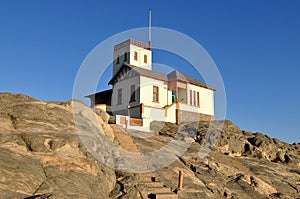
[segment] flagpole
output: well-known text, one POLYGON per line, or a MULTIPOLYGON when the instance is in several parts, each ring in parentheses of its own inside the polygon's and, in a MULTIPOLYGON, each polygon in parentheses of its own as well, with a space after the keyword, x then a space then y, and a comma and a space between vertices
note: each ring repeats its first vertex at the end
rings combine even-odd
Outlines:
POLYGON ((149 33, 148 34, 149 38, 149 42, 150 48, 151 50, 151 45, 152 39, 151 36, 152 38, 151 31, 151 24, 152 20, 151 22, 152 18, 151 20, 152 16, 151 9, 149 9, 149 33))

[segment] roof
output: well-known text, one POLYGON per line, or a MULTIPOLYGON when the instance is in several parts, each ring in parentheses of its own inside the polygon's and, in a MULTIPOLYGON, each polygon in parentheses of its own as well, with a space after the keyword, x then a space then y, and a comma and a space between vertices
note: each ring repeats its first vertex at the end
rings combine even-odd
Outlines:
POLYGON ((132 69, 139 73, 140 75, 152 78, 154 79, 158 79, 164 81, 168 81, 176 79, 202 87, 207 88, 212 90, 216 90, 214 88, 210 87, 194 78, 191 77, 180 72, 176 70, 175 70, 168 74, 165 74, 150 70, 135 66, 131 65, 127 63, 123 63, 122 67, 120 67, 113 77, 109 82, 109 84, 112 84, 114 79, 116 78, 118 74, 123 68, 123 67, 127 67, 132 69))
POLYGON ((123 69, 123 67, 127 67, 134 70, 140 74, 140 75, 148 77, 155 79, 163 80, 164 81, 168 81, 168 78, 166 74, 164 74, 154 71, 150 70, 135 66, 131 65, 127 63, 123 63, 122 67, 120 67, 119 69, 112 78, 109 82, 109 84, 112 84, 113 80, 117 77, 118 73, 123 69))
POLYGON ((87 98, 93 99, 94 103, 97 104, 106 104, 110 105, 111 103, 112 89, 108 89, 110 90, 100 91, 102 92, 97 92, 97 93, 85 96, 87 98))
POLYGON ((112 93, 112 89, 107 89, 109 90, 106 90, 92 94, 85 96, 87 98, 96 97, 94 96, 102 95, 111 94, 112 93))
POLYGON ((128 66, 136 71, 142 75, 149 77, 156 78, 154 79, 159 79, 164 81, 168 81, 168 78, 166 74, 164 74, 154 71, 150 70, 135 66, 131 65, 128 64, 128 66))
POLYGON ((168 80, 171 80, 175 79, 179 80, 193 84, 206 88, 210 89, 215 90, 214 88, 210 87, 194 78, 191 77, 180 72, 176 70, 173 71, 166 76, 168 76, 168 80))

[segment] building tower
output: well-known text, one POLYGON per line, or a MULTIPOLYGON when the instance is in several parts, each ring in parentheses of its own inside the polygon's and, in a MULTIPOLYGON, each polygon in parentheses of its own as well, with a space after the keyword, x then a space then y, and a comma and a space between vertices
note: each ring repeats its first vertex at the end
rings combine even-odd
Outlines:
POLYGON ((125 63, 138 67, 141 67, 150 70, 152 70, 152 56, 151 45, 136 40, 130 39, 119 44, 114 46, 114 55, 113 72, 113 76, 117 73, 121 66, 125 63))

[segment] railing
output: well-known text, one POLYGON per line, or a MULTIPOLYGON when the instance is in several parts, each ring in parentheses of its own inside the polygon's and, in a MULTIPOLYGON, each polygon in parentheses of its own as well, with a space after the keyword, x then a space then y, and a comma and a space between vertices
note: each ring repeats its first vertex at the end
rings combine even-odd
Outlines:
POLYGON ((137 118, 130 118, 129 116, 117 115, 116 116, 116 124, 123 126, 121 127, 127 130, 128 129, 138 130, 139 131, 150 132, 150 120, 146 118, 141 119, 137 118))
POLYGON ((130 126, 143 126, 143 120, 142 119, 134 118, 130 118, 130 126))
POLYGON ((130 40, 127 40, 119 44, 114 46, 114 49, 115 51, 124 47, 129 46, 127 45, 132 44, 139 47, 150 50, 151 49, 151 45, 150 44, 146 44, 146 43, 138 41, 133 39, 128 39, 130 40))
POLYGON ((150 49, 152 47, 150 45, 136 40, 132 39, 130 39, 130 43, 139 47, 146 49, 150 49))

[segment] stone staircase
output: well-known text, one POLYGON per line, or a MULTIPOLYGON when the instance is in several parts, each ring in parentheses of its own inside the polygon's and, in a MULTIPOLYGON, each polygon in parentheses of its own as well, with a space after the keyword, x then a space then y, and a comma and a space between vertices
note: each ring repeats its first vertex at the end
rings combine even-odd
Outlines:
POLYGON ((178 199, 178 195, 173 192, 172 192, 171 188, 166 186, 159 178, 155 172, 149 172, 151 173, 146 173, 140 174, 140 184, 144 185, 146 188, 148 193, 148 197, 151 199, 178 199))
POLYGON ((121 128, 118 125, 115 124, 111 125, 111 126, 114 132, 115 137, 119 140, 119 151, 115 158, 115 168, 129 173, 138 173, 141 171, 145 170, 147 167, 145 161, 141 160, 141 155, 140 151, 137 147, 132 138, 121 128))
POLYGON ((119 126, 115 124, 111 124, 111 129, 112 127, 115 137, 117 137, 119 139, 121 147, 122 148, 127 151, 131 152, 140 153, 140 152, 135 143, 134 143, 132 138, 121 129, 120 128, 119 126))
MULTIPOLYGON (((140 178, 140 182, 139 183, 145 187, 146 187, 148 198, 153 199, 178 199, 178 195, 173 192, 172 192, 171 188, 166 186, 159 178, 156 172, 150 172, 146 173, 139 174, 140 178)), ((127 151, 131 152, 140 153, 140 151, 137 146, 134 142, 132 138, 121 129, 118 125, 114 124, 111 125, 111 126, 114 132, 115 137, 119 138, 121 148, 122 148, 127 151)))

